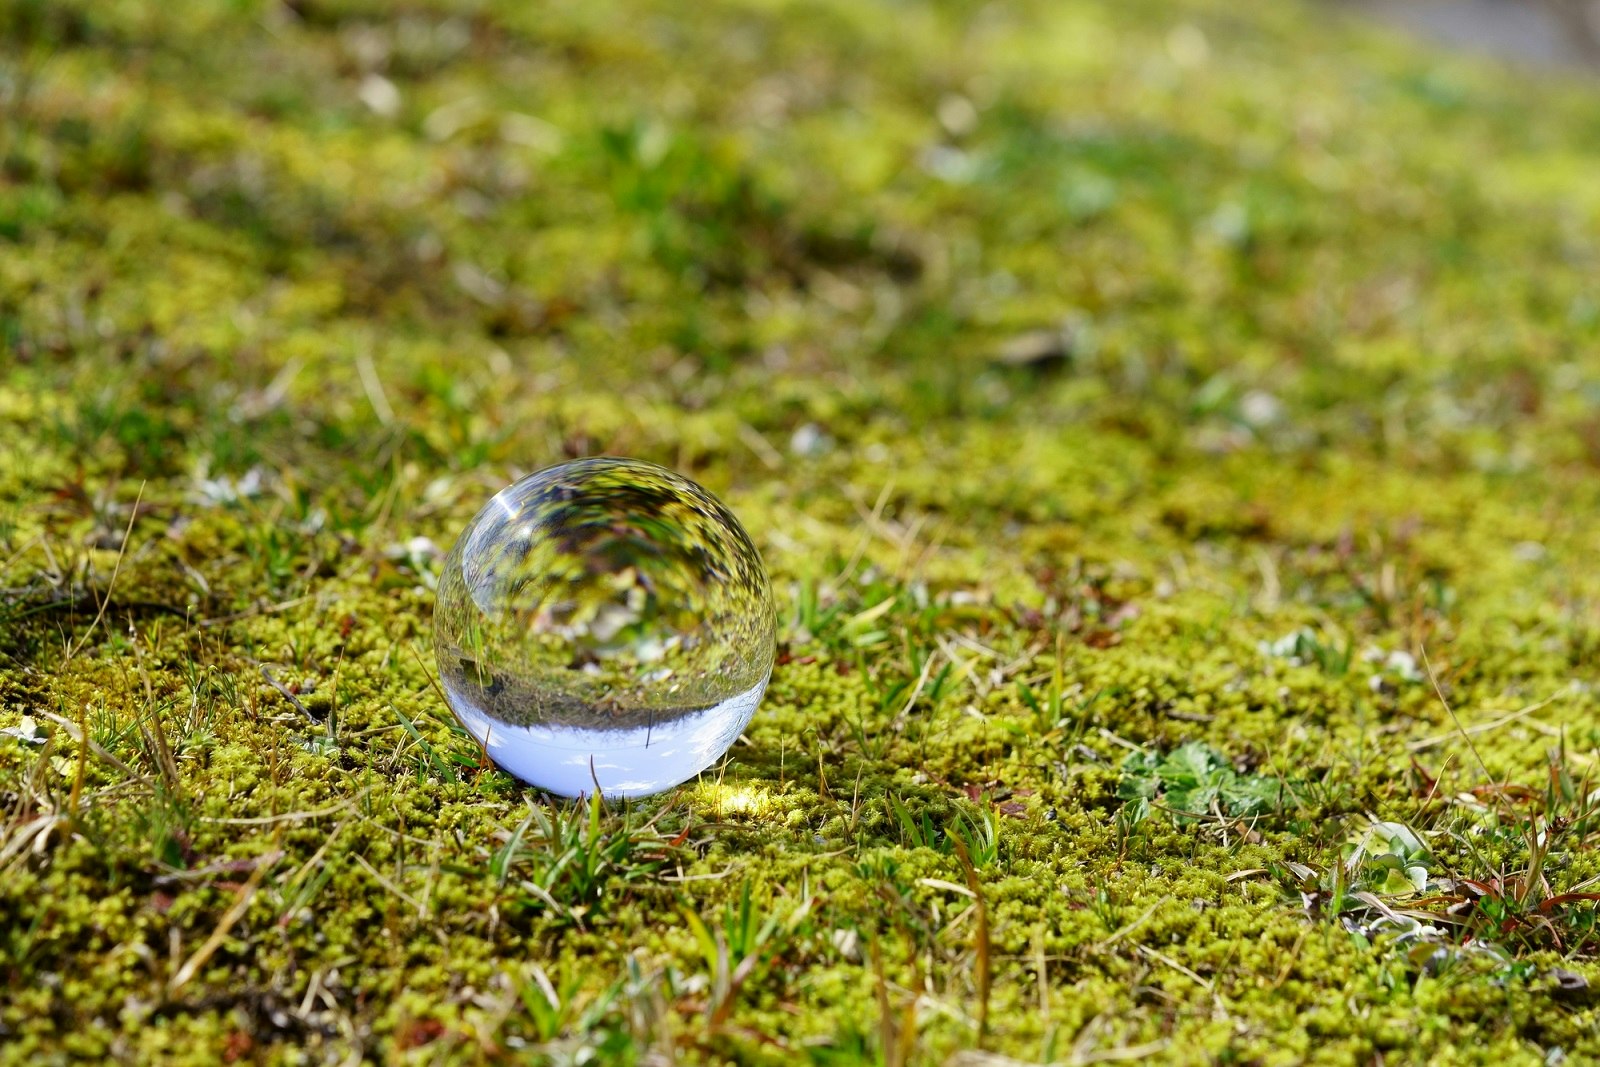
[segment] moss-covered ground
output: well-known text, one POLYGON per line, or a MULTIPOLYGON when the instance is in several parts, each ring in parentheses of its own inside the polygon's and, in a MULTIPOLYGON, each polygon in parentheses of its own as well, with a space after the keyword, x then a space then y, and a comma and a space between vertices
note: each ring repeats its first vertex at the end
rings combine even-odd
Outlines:
POLYGON ((1431 53, 1294 3, 473 0, 3 0, 0 37, 0 1061, 711 1063, 1575 1063, 1600 1061, 1595 787, 1600 621, 1600 89, 1431 53), (763 552, 781 599, 779 661, 765 705, 722 767, 668 795, 627 805, 553 802, 481 763, 434 688, 429 628, 440 551, 493 490, 543 464, 597 452, 641 456, 695 477, 735 508, 763 552))

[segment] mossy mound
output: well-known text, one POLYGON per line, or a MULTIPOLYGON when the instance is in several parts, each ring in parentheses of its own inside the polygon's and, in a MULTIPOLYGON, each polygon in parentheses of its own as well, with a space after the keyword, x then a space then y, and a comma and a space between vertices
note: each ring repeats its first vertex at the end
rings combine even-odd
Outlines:
POLYGON ((1597 1060, 1594 804, 1600 472, 1600 90, 1425 52, 1298 3, 966 3, 248 0, 233 3, 0 0, 0 1061, 1007 1063, 1585 1062, 1597 1060), (486 498, 518 475, 573 455, 630 454, 685 472, 731 505, 764 554, 780 596, 779 659, 764 708, 715 776, 629 808, 551 803, 483 764, 435 691, 429 619, 441 551, 486 498))

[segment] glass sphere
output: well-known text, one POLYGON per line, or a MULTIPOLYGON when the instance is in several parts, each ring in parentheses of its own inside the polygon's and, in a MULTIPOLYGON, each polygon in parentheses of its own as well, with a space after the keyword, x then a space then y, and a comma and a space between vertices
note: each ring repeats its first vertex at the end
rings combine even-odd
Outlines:
POLYGON ((637 796, 658 792, 695 776, 720 758, 746 727, 767 685, 775 654, 775 613, 771 586, 757 551, 732 512, 694 482, 654 464, 619 458, 589 458, 541 470, 500 491, 470 522, 452 549, 439 582, 435 614, 435 646, 442 686, 455 714, 499 766, 534 786, 569 797, 599 790, 608 796, 637 796))

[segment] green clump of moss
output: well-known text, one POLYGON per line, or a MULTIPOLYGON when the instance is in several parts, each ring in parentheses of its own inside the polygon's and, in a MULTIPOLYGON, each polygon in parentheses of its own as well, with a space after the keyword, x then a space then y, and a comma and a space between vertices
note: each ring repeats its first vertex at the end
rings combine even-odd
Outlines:
POLYGON ((1595 879, 1595 505, 1600 502, 1600 248, 1595 85, 1429 53, 1300 3, 1247 12, 1217 3, 908 5, 616 2, 0 3, 0 1061, 787 1063, 1162 1062, 1580 1062, 1600 1057, 1595 879), (731 505, 762 551, 780 598, 779 657, 764 706, 722 766, 668 795, 624 806, 552 803, 487 765, 440 700, 428 649, 441 550, 491 493, 538 466, 600 453, 634 455, 689 474, 731 505))

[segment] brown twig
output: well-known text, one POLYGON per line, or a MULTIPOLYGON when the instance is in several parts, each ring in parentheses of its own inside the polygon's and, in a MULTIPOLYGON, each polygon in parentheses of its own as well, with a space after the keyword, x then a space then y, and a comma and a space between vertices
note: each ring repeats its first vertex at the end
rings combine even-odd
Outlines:
POLYGON ((168 982, 167 991, 169 997, 175 997, 223 944, 231 930, 245 914, 256 892, 268 872, 284 854, 277 848, 282 836, 280 830, 275 841, 273 850, 260 858, 250 876, 237 892, 233 903, 225 913, 208 939, 184 963, 168 982))
POLYGON ((267 683, 277 691, 295 708, 303 714, 313 723, 320 723, 319 719, 285 686, 276 680, 268 667, 264 663, 260 667, 260 672, 267 683))

